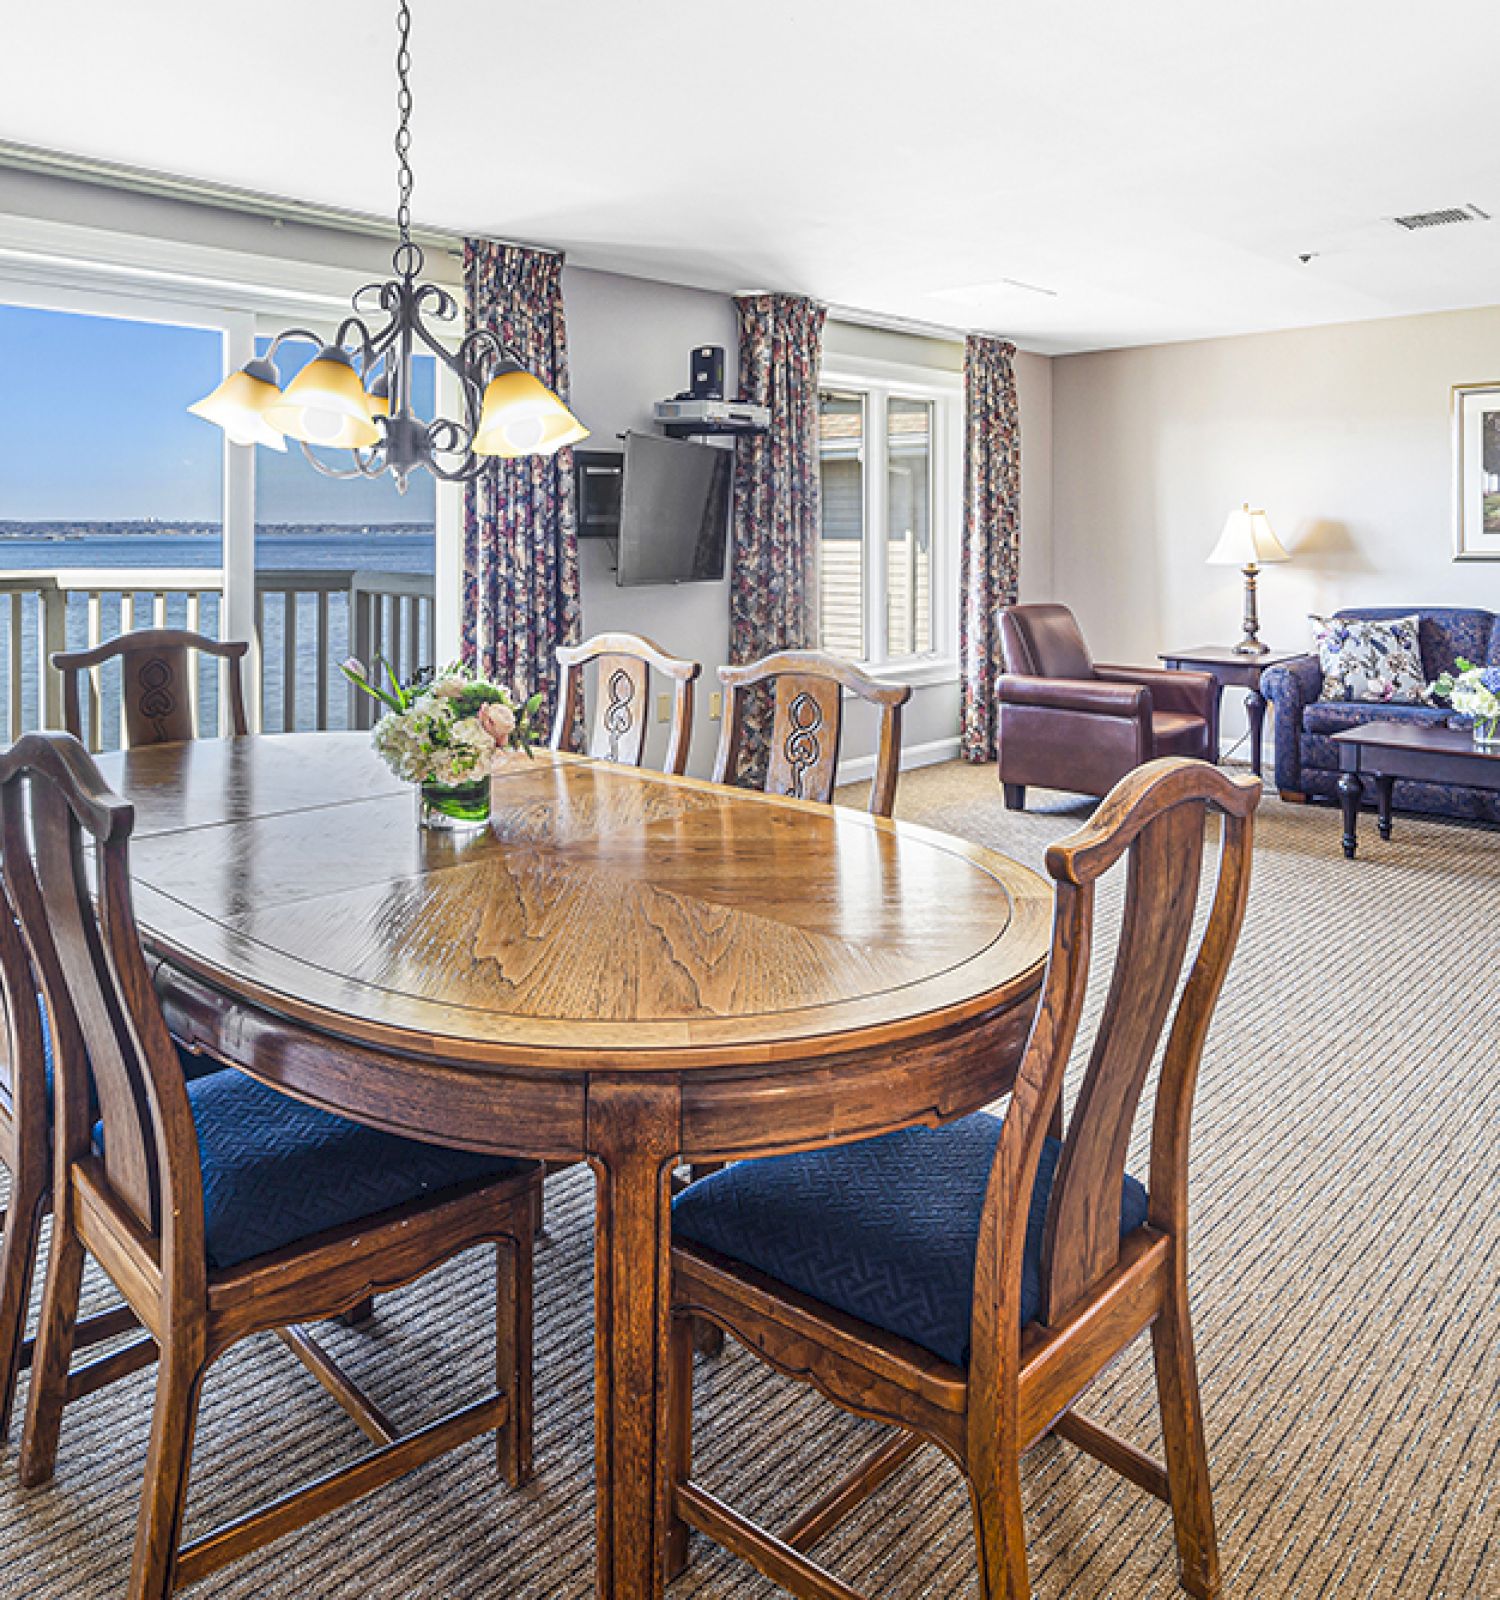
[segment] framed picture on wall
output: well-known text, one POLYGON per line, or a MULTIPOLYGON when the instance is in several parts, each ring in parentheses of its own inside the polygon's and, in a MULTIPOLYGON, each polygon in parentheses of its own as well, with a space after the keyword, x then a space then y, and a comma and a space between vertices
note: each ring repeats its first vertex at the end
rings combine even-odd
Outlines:
POLYGON ((1500 382, 1454 386, 1453 395, 1455 486, 1455 537, 1454 558, 1458 560, 1500 560, 1500 382))

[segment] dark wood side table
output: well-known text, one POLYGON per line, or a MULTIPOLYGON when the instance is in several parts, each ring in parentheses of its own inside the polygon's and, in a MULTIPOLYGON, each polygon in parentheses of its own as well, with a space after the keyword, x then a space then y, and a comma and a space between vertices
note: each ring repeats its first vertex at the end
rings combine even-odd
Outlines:
POLYGON ((1159 659, 1170 669, 1205 671, 1215 678, 1221 690, 1226 686, 1244 688, 1247 692, 1245 705, 1249 724, 1251 770, 1257 778, 1262 777, 1262 739, 1266 702, 1260 691, 1260 677, 1267 668, 1301 658, 1307 651, 1271 651, 1257 655, 1240 654, 1230 647, 1207 645, 1159 655, 1159 659))
POLYGON ((1500 754, 1476 749, 1470 729, 1395 722, 1376 722, 1333 734, 1340 761, 1339 791, 1343 818, 1343 853, 1353 860, 1357 846, 1357 822, 1363 788, 1362 777, 1371 777, 1376 784, 1378 831, 1384 841, 1392 837, 1392 790, 1397 778, 1500 791, 1500 754))

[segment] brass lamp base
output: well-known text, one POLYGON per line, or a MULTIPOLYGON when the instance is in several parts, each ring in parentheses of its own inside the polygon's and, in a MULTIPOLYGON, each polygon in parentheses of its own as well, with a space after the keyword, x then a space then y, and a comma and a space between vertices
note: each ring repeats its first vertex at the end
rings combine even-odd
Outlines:
POLYGON ((1242 639, 1233 646, 1234 653, 1247 656, 1262 655, 1269 652, 1269 647, 1258 637, 1257 565, 1250 563, 1243 567, 1245 582, 1242 639))

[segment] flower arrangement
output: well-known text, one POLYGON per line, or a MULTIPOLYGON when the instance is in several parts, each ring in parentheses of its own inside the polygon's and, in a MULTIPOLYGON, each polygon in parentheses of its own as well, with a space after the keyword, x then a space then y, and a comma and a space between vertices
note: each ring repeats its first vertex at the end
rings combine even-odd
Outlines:
POLYGON ((1431 686, 1432 697, 1447 700, 1454 710, 1472 719, 1475 744, 1483 748, 1500 747, 1500 666, 1479 666, 1460 656, 1455 663, 1456 671, 1442 674, 1431 686))
POLYGON ((395 776, 422 787, 425 820, 443 817, 462 822, 484 821, 489 811, 488 779, 507 750, 520 750, 529 757, 538 737, 536 722, 542 698, 539 693, 520 703, 509 690, 457 665, 425 670, 403 685, 389 662, 381 657, 368 669, 354 657, 340 664, 347 679, 386 708, 372 732, 373 747, 395 776))

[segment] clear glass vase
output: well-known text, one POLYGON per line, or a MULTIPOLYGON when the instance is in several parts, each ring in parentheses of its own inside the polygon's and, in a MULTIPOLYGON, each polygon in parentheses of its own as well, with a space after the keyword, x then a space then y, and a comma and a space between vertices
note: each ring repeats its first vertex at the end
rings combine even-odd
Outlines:
POLYGON ((421 785, 419 791, 419 823, 429 829, 466 831, 486 827, 490 816, 490 780, 486 777, 469 783, 452 786, 431 783, 421 785))
POLYGON ((1479 750, 1500 753, 1500 718, 1475 719, 1472 728, 1472 737, 1475 748, 1479 750))

